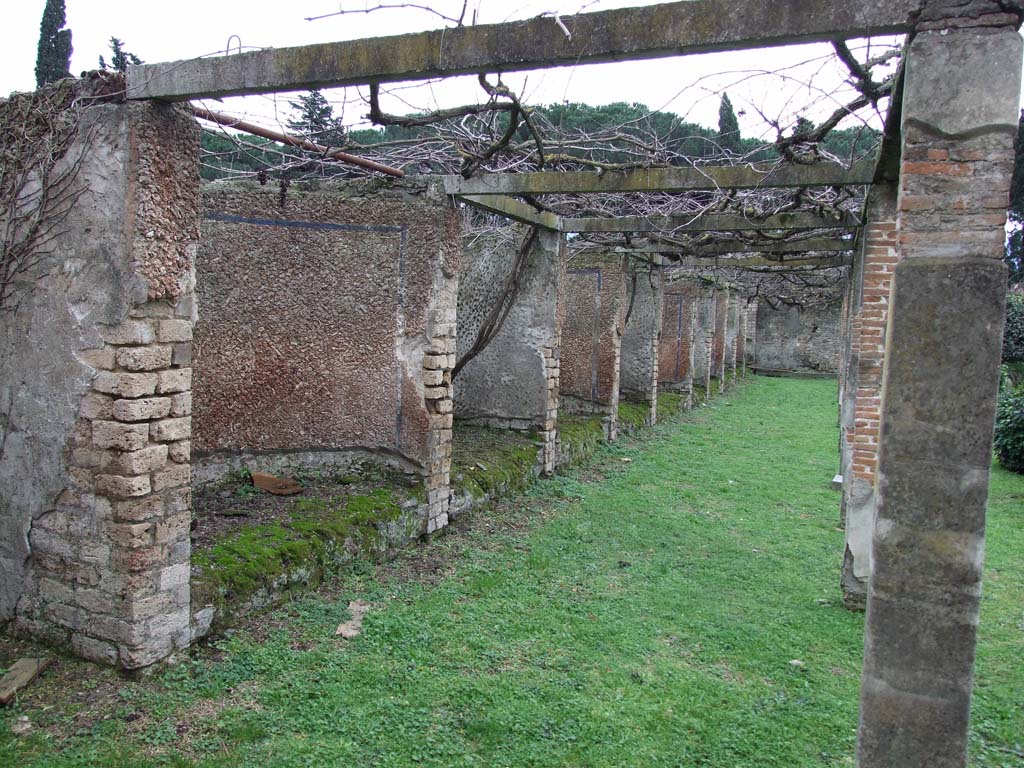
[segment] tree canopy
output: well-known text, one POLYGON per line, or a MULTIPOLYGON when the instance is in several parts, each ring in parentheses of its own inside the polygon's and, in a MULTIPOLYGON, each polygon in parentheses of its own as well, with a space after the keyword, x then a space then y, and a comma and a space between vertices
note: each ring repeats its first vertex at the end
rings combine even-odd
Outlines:
POLYGON ((72 34, 70 29, 65 29, 66 15, 64 0, 47 0, 41 22, 35 71, 37 88, 60 79, 70 76, 70 58, 72 51, 72 34))

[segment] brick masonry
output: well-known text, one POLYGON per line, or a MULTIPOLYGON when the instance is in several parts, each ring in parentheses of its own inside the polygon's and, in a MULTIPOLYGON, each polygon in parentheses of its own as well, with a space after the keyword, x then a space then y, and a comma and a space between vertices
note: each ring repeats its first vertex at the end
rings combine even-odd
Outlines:
MULTIPOLYGON (((666 295, 660 339, 659 362, 659 382, 665 389, 677 392, 684 397, 684 407, 691 407, 693 399, 693 388, 695 371, 696 329, 701 290, 697 284, 686 280, 674 282, 666 295)), ((703 344, 699 352, 705 352, 703 344)))
MULTIPOLYGON (((131 669, 147 665, 190 643, 189 581, 191 370, 186 359, 194 322, 193 263, 198 235, 198 131, 191 117, 172 107, 133 104, 90 107, 84 118, 94 127, 79 181, 86 189, 65 221, 66 232, 55 245, 62 262, 35 285, 19 318, 37 329, 11 344, 4 366, 26 355, 45 353, 48 363, 33 367, 35 382, 2 375, 0 379, 17 382, 17 399, 34 393, 62 410, 33 409, 21 426, 32 431, 36 454, 5 451, 0 476, 26 478, 20 491, 4 487, 4 527, 24 525, 27 572, 4 575, 4 590, 18 589, 13 626, 15 631, 62 645, 87 658, 131 669), (58 457, 37 451, 62 450, 58 457), (48 317, 37 327, 39 311, 48 317)), ((18 429, 7 435, 9 447, 19 444, 18 429)), ((23 418, 16 409, 9 415, 16 426, 23 418)))
MULTIPOLYGON (((556 458, 560 355, 559 308, 565 275, 562 240, 556 233, 540 232, 529 253, 515 300, 499 332, 485 349, 461 369, 454 383, 454 405, 456 418, 493 427, 517 429, 536 429, 541 432, 545 447, 541 460, 543 473, 553 473, 556 458)), ((505 230, 485 237, 476 235, 464 242, 463 262, 459 282, 457 359, 461 359, 476 340, 481 324, 501 296, 516 254, 526 233, 524 228, 510 226, 505 230)))
POLYGON ((565 277, 564 308, 561 340, 560 381, 560 406, 569 412, 598 413, 605 415, 605 434, 607 439, 613 440, 617 433, 617 419, 621 333, 627 299, 627 278, 622 258, 618 256, 573 258, 565 277))
POLYGON ((649 413, 646 423, 653 425, 657 420, 657 397, 659 381, 660 353, 659 335, 663 321, 664 287, 664 276, 661 266, 630 266, 627 305, 628 314, 622 339, 620 359, 620 397, 646 405, 649 413))
POLYGON ((713 296, 714 307, 713 322, 711 338, 711 351, 710 374, 715 383, 718 393, 724 392, 727 386, 726 373, 726 331, 728 318, 729 296, 729 288, 720 287, 715 289, 713 296))
POLYGON ((451 372, 455 362, 457 274, 461 256, 460 225, 454 207, 436 184, 423 179, 379 184, 356 182, 324 188, 290 187, 282 207, 279 191, 244 185, 217 185, 204 192, 205 216, 197 269, 200 316, 195 338, 195 453, 201 479, 211 479, 236 466, 275 468, 280 460, 305 461, 316 455, 319 462, 382 461, 425 477, 430 511, 424 528, 429 533, 446 524, 453 411, 451 372))

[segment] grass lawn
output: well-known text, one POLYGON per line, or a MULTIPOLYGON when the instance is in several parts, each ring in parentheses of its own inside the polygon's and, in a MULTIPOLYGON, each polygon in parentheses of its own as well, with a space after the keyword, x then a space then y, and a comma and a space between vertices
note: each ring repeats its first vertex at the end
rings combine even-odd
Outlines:
MULTIPOLYGON (((590 466, 536 485, 526 494, 459 522, 455 530, 385 566, 358 566, 318 595, 303 598, 145 677, 127 681, 112 671, 66 659, 4 716, 7 726, 25 716, 32 727, 21 736, 0 732, 0 765, 7 766, 509 766, 721 766, 725 768, 853 765, 864 619, 843 609, 837 586, 843 537, 837 526, 839 497, 828 485, 836 469, 836 387, 833 381, 758 378, 691 414, 600 451, 590 466), (346 642, 333 634, 352 598, 372 602, 361 636, 346 642)), ((986 574, 971 748, 973 766, 1024 766, 1024 478, 994 470, 986 574)))

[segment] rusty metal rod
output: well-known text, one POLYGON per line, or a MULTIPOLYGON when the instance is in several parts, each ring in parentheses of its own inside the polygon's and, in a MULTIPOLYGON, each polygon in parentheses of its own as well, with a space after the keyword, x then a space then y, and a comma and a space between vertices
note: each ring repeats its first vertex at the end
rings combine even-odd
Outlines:
POLYGON ((377 171, 400 179, 405 176, 404 171, 338 150, 333 151, 328 147, 317 144, 298 137, 278 132, 220 113, 214 112, 192 105, 191 110, 196 117, 244 132, 321 154, 326 158, 337 160, 371 170, 377 171))

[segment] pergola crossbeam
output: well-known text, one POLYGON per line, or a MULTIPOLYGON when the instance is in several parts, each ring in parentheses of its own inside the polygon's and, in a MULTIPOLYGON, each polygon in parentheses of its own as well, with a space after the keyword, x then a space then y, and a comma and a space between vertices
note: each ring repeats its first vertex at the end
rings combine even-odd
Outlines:
POLYGON ((231 55, 128 67, 128 99, 158 98, 170 101, 406 81, 480 73, 518 71, 592 63, 646 59, 714 51, 743 50, 784 45, 909 32, 923 0, 747 0, 687 0, 637 8, 626 8, 555 18, 548 16, 497 24, 462 27, 386 37, 247 52, 231 55))
POLYGON ((637 217, 587 217, 577 218, 561 217, 561 231, 569 233, 614 233, 618 232, 670 234, 674 233, 716 231, 839 229, 860 227, 860 221, 855 215, 845 211, 837 215, 832 215, 801 211, 777 213, 765 218, 752 218, 737 214, 707 214, 637 217))
POLYGON ((480 196, 462 195, 456 196, 457 200, 484 211, 499 214, 515 221, 555 231, 560 231, 561 225, 561 217, 549 211, 537 211, 531 206, 515 198, 504 196, 480 196))
POLYGON ((768 163, 727 166, 719 165, 655 168, 597 173, 588 171, 546 171, 515 173, 490 173, 467 179, 457 175, 444 177, 446 193, 456 195, 517 195, 709 191, 724 189, 753 189, 819 186, 851 186, 871 184, 875 173, 875 158, 865 158, 849 169, 835 163, 822 162, 811 165, 768 163))
POLYGON ((843 267, 852 265, 852 255, 834 255, 830 256, 796 257, 781 259, 775 259, 758 256, 741 256, 709 259, 705 258, 687 256, 666 265, 670 270, 674 268, 734 268, 799 267, 832 268, 843 267))

